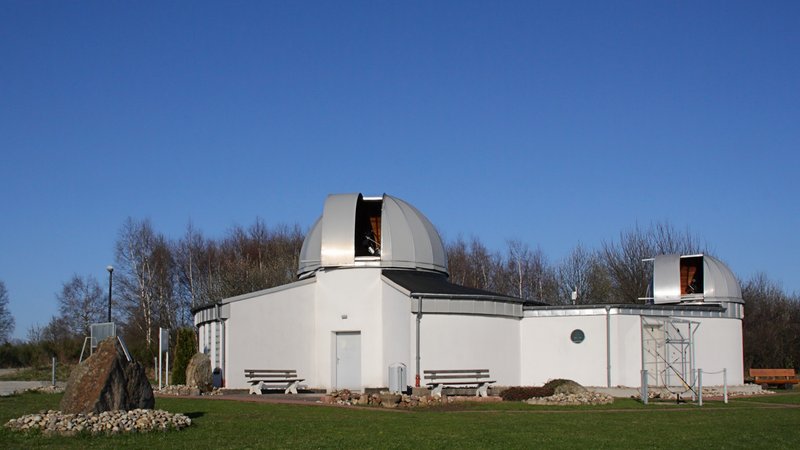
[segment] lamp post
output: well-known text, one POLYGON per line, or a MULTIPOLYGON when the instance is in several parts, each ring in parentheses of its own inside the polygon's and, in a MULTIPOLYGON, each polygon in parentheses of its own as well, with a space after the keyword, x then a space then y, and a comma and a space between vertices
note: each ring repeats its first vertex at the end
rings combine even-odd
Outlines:
POLYGON ((112 322, 111 313, 112 291, 113 266, 110 265, 106 267, 106 268, 109 273, 109 281, 108 304, 108 322, 112 322))

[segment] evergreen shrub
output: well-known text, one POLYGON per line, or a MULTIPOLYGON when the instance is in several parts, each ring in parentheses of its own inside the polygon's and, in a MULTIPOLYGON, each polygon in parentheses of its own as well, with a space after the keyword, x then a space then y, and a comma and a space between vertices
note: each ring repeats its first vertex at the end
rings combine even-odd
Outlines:
POLYGON ((171 369, 171 380, 172 384, 186 384, 186 370, 189 362, 197 350, 195 330, 192 328, 180 328, 177 332, 175 349, 174 350, 174 363, 171 369))

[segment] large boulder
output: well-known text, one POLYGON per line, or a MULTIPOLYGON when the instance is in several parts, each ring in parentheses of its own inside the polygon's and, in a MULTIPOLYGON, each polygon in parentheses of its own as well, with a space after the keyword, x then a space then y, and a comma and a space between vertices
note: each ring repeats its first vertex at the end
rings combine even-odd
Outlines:
POLYGON ((155 401, 151 385, 141 364, 128 360, 117 338, 108 338, 100 343, 93 355, 76 367, 70 375, 60 407, 64 413, 97 413, 116 410, 153 409, 155 401))
POLYGON ((196 353, 188 363, 186 371, 186 386, 195 387, 199 388, 201 392, 208 392, 212 390, 212 381, 213 383, 211 363, 209 356, 203 353, 196 353))

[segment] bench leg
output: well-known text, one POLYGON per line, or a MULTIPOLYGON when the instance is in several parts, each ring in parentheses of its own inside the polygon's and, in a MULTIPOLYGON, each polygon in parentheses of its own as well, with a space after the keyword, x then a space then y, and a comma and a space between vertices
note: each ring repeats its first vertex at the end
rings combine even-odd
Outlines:
POLYGON ((252 384, 250 388, 249 394, 253 395, 251 394, 261 395, 262 393, 263 382, 257 382, 259 383, 252 384))
POLYGON ((297 388, 299 384, 299 381, 295 381, 288 385, 284 393, 287 394, 296 394, 298 393, 297 388))
POLYGON ((434 387, 430 395, 434 398, 440 398, 442 394, 443 384, 436 384, 438 385, 434 385, 434 387))
POLYGON ((488 397, 488 383, 484 383, 480 384, 476 391, 476 397, 488 397))

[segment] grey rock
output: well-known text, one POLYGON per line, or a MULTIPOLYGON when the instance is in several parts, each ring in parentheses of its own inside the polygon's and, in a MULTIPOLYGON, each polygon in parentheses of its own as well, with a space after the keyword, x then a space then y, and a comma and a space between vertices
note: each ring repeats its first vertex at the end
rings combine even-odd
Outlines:
POLYGON ((400 394, 380 393, 381 404, 386 405, 390 404, 395 405, 402 401, 402 397, 400 394))
POLYGON ((212 383, 213 379, 212 374, 211 362, 209 356, 203 353, 196 353, 188 363, 186 371, 186 385, 190 387, 195 387, 199 388, 201 392, 210 392, 213 388, 212 383))
POLYGON ((61 410, 66 414, 89 413, 99 413, 104 411, 127 410, 140 408, 151 409, 156 405, 152 389, 141 364, 135 361, 128 361, 116 338, 110 338, 101 342, 94 354, 75 368, 69 378, 61 404, 61 410))
POLYGON ((578 383, 571 380, 564 380, 566 381, 559 385, 554 389, 554 394, 584 394, 589 391, 578 383))

